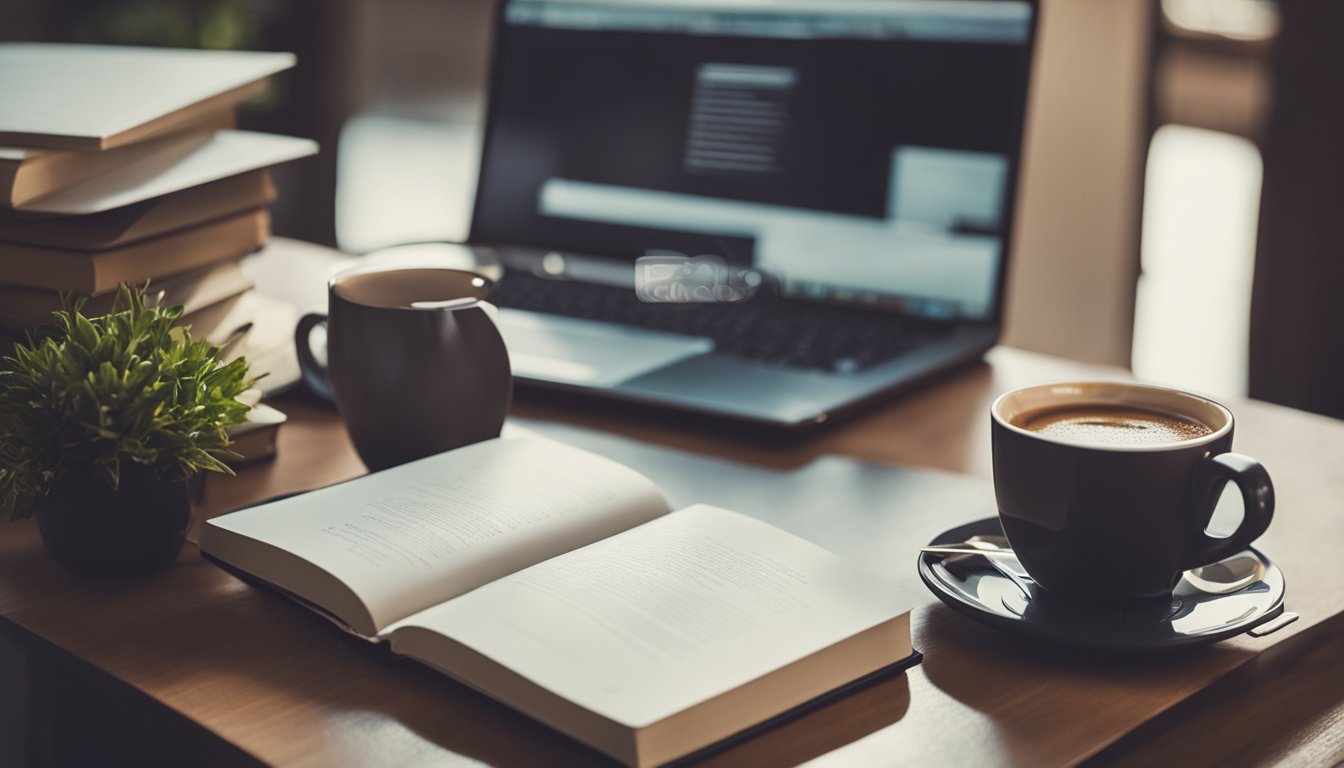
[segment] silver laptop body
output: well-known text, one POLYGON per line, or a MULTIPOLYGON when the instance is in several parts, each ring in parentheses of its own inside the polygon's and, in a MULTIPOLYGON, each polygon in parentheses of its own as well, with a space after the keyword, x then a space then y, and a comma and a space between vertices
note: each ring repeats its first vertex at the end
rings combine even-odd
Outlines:
POLYGON ((998 340, 1036 13, 1034 2, 978 0, 503 0, 498 12, 486 127, 470 243, 494 254, 505 269, 496 298, 516 378, 523 383, 787 427, 808 427, 977 359, 998 340))

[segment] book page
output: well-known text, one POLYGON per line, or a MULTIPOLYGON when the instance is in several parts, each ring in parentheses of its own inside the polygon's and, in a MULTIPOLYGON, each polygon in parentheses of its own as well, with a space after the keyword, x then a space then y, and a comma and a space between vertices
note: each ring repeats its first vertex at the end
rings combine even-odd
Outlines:
MULTIPOLYGON (((221 528, 264 543, 312 563, 347 585, 367 607, 377 631, 394 621, 527 566, 642 523, 667 512, 666 502, 648 479, 618 463, 554 441, 535 437, 503 437, 450 451, 324 489, 208 520, 201 547, 209 552, 209 527, 221 528)), ((248 562, 231 563, 247 571, 248 562)), ((277 583, 283 588, 299 591, 292 585, 277 583)))
POLYGON ((292 67, 297 59, 291 53, 186 50, 182 49, 37 43, 0 43, 0 103, 0 133, 100 138, 111 136, 292 67))
POLYGON ((638 729, 744 684, 905 612, 898 590, 807 541, 746 516, 705 505, 696 505, 511 575, 402 621, 393 630, 393 649, 398 650, 401 631, 419 647, 424 629, 451 638, 568 700, 619 723, 638 729))
POLYGON ((70 215, 87 215, 121 207, 254 170, 264 168, 314 154, 319 150, 316 143, 306 139, 236 130, 222 130, 213 132, 198 132, 159 140, 164 144, 155 153, 128 162, 95 178, 58 191, 22 206, 23 211, 70 215))

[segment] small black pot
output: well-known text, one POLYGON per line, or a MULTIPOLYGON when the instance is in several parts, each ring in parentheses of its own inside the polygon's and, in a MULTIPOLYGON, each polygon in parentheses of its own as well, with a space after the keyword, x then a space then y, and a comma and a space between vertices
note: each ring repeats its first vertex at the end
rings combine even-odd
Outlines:
POLYGON ((190 522, 191 505, 187 481, 161 480, 152 469, 136 465, 123 465, 119 486, 116 490, 86 471, 66 472, 36 508, 36 518, 43 541, 51 557, 66 570, 81 576, 126 576, 148 573, 165 568, 175 560, 182 547, 185 532, 190 522))

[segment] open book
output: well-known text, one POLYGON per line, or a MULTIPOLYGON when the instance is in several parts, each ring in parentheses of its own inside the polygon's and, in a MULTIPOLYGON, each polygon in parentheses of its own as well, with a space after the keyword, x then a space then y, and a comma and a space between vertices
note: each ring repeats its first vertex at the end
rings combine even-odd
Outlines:
POLYGON ((745 515, 699 504, 672 512, 652 482, 620 464, 560 443, 530 436, 499 438, 431 457, 332 487, 218 517, 205 523, 199 543, 206 556, 277 587, 358 635, 388 643, 393 652, 425 663, 630 765, 654 765, 689 754, 912 657, 907 609, 887 584, 808 542, 745 515))

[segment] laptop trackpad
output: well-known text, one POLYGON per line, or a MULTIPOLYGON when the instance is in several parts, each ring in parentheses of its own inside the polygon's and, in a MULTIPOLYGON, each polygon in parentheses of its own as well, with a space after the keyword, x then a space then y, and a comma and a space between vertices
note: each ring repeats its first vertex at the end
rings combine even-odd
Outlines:
POLYGON ((630 379, 690 357, 713 351, 712 340, 546 314, 500 308, 498 324, 509 351, 513 374, 521 378, 592 387, 612 387, 630 379))

